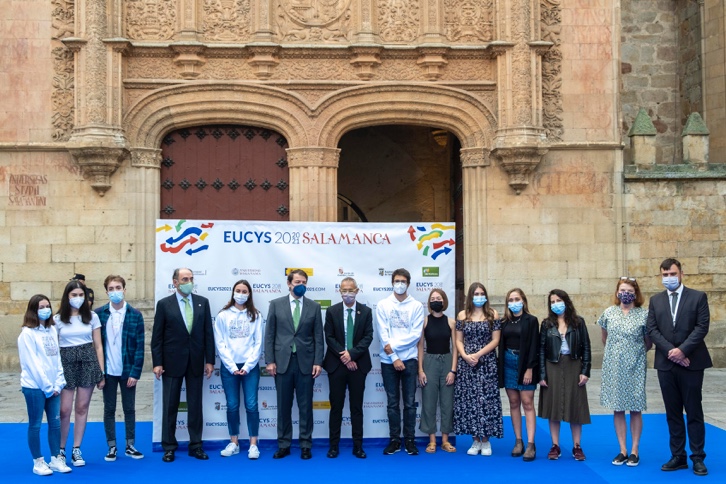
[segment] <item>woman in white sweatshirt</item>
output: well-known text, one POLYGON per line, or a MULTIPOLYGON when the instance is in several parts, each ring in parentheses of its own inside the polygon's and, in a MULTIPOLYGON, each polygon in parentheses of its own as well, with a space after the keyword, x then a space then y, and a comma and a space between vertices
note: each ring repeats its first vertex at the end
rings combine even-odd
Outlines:
POLYGON ((240 399, 240 385, 243 391, 250 445, 247 458, 258 459, 260 454, 257 444, 259 427, 258 386, 260 377, 259 362, 262 349, 264 320, 261 314, 254 306, 251 285, 245 279, 234 283, 232 296, 216 317, 214 324, 215 343, 221 362, 220 374, 227 405, 227 423, 231 441, 221 452, 222 457, 228 457, 239 453, 240 399))
POLYGON ((50 475, 55 471, 64 473, 72 471, 60 456, 60 393, 66 384, 59 354, 58 336, 54 323, 51 318, 52 310, 49 300, 46 296, 37 294, 31 297, 29 301, 18 340, 19 357, 21 366, 21 389, 26 401, 29 422, 28 443, 34 462, 33 473, 40 475, 50 475), (48 438, 51 454, 50 464, 46 463, 41 452, 40 441, 40 431, 44 411, 48 422, 48 438))

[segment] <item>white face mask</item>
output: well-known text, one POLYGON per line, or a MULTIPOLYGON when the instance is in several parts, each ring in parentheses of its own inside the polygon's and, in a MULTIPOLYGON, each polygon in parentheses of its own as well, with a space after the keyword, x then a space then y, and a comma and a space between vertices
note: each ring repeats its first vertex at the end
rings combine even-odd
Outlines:
POLYGON ((248 294, 240 293, 234 293, 233 297, 236 303, 240 305, 244 305, 247 301, 249 297, 249 295, 248 294))
POLYGON ((80 309, 81 308, 83 304, 85 299, 83 295, 78 297, 73 297, 69 298, 69 302, 72 307, 76 309, 80 309))
POLYGON ((397 282, 393 284, 393 289, 396 294, 401 295, 405 294, 407 289, 407 284, 403 282, 397 282))

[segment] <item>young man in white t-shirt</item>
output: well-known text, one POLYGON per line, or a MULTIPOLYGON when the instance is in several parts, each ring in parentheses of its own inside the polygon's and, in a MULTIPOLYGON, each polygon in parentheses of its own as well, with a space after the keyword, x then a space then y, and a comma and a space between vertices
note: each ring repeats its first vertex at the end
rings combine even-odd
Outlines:
POLYGON ((417 345, 421 335, 424 323, 424 312, 423 305, 408 294, 411 276, 405 268, 395 269, 392 275, 393 293, 378 303, 376 310, 376 326, 381 345, 380 357, 382 378, 388 401, 387 407, 388 413, 390 443, 384 450, 384 455, 390 455, 401 450, 401 423, 400 400, 402 394, 404 407, 403 426, 404 448, 409 455, 419 455, 414 441, 416 417, 415 395, 418 369, 418 356, 417 345))

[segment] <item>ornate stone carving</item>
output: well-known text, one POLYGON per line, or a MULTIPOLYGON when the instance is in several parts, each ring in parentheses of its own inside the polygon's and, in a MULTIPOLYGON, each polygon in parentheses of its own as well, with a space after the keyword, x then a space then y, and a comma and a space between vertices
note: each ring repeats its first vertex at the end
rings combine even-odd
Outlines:
POLYGON ((277 0, 276 18, 278 31, 276 36, 283 41, 290 42, 300 41, 325 42, 345 42, 350 41, 351 31, 351 20, 352 14, 350 8, 351 0, 277 0))
POLYGON ((350 61, 345 51, 346 57, 338 58, 332 57, 323 61, 321 57, 297 59, 286 58, 275 70, 272 77, 274 79, 328 80, 359 80, 350 61))
POLYGON ((486 167, 490 165, 490 151, 482 147, 476 148, 464 148, 460 149, 460 159, 462 164, 462 168, 482 167, 486 167))
POLYGON ((548 149, 542 146, 523 146, 519 147, 510 147, 496 148, 491 152, 494 156, 500 159, 502 168, 509 174, 509 184, 518 196, 529 184, 529 179, 530 175, 538 165, 542 157, 547 153, 548 149))
POLYGON ((100 196, 104 196, 106 192, 112 185, 110 179, 111 176, 118 168, 128 152, 125 148, 115 148, 99 146, 74 146, 69 148, 69 151, 80 168, 85 179, 89 180, 92 187, 100 196))
POLYGON ((286 149, 288 156, 288 165, 290 169, 307 167, 338 168, 340 149, 334 148, 312 147, 302 147, 300 148, 290 148, 286 149))
POLYGON ((253 69, 255 76, 260 79, 268 79, 273 76, 273 71, 279 63, 278 56, 279 47, 275 46, 255 46, 250 48, 252 56, 248 63, 253 69))
POLYGON ((126 57, 126 77, 130 79, 181 79, 180 73, 174 66, 172 58, 168 57, 134 57, 126 57))
POLYGON ((53 89, 51 96, 52 108, 52 116, 53 132, 52 137, 54 141, 65 141, 69 139, 73 127, 74 117, 74 55, 70 50, 65 47, 56 47, 52 51, 53 68, 54 72, 52 81, 53 89))
POLYGON ((384 60, 380 67, 375 72, 377 80, 390 80, 395 81, 418 80, 423 80, 423 73, 420 67, 416 65, 415 59, 397 59, 389 58, 384 60))
POLYGON ((209 58, 206 64, 199 75, 198 79, 238 80, 246 79, 254 79, 255 75, 252 67, 241 58, 209 58))
POLYGON ((528 44, 530 40, 531 5, 530 0, 518 0, 511 3, 511 39, 515 44, 511 52, 512 98, 512 118, 507 120, 509 125, 529 126, 533 125, 532 112, 532 73, 531 50, 528 44))
POLYGON ((380 57, 381 47, 355 47, 351 49, 353 55, 350 62, 357 70, 357 76, 363 80, 371 80, 374 76, 373 69, 381 64, 380 57))
POLYGON ((442 73, 439 81, 490 81, 495 82, 495 72, 494 68, 496 64, 489 59, 484 58, 474 59, 455 59, 450 56, 448 58, 449 63, 442 73))
POLYGON ((561 0, 540 0, 541 24, 541 30, 542 40, 552 42, 553 46, 542 56, 542 86, 543 108, 543 125, 549 140, 561 141, 564 132, 563 121, 562 92, 561 94, 562 80, 561 20, 561 0))
POLYGON ((142 168, 151 168, 160 169, 161 161, 161 149, 135 148, 131 150, 131 166, 142 168))
POLYGON ((440 79, 442 75, 444 66, 448 63, 446 59, 447 48, 418 48, 420 55, 417 64, 425 69, 424 72, 424 77, 430 81, 435 81, 440 79))
POLYGON ((177 54, 173 62, 177 67, 182 78, 187 79, 192 79, 196 78, 200 75, 202 66, 206 65, 206 59, 204 55, 206 48, 203 44, 178 44, 172 45, 172 51, 177 54))
POLYGON ((444 34, 448 40, 452 42, 473 43, 489 42, 494 38, 494 12, 492 0, 444 0, 444 10, 445 14, 444 25, 444 34))
MULTIPOLYGON (((75 111, 74 106, 74 88, 75 84, 74 65, 74 53, 66 47, 55 42, 51 52, 53 67, 52 91, 51 96, 53 133, 51 138, 55 141, 65 141, 69 139, 73 127, 75 111)), ((52 39, 56 41, 74 36, 74 12, 75 0, 52 0, 52 39)))
POLYGON ((409 42, 414 41, 419 36, 421 20, 420 7, 420 0, 377 0, 379 35, 384 42, 409 42))
POLYGON ((125 18, 126 34, 128 38, 136 40, 167 40, 172 38, 176 31, 177 15, 177 0, 128 0, 124 2, 125 8, 125 18))
POLYGON ((204 38, 209 40, 218 41, 245 41, 250 38, 251 28, 251 20, 250 16, 251 10, 250 0, 204 0, 203 5, 203 13, 202 26, 204 38))

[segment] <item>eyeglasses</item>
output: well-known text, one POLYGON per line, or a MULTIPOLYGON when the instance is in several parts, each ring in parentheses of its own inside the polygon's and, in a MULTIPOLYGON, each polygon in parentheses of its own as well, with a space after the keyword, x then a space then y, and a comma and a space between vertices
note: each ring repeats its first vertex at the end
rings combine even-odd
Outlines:
POLYGON ((625 280, 629 281, 636 282, 636 278, 624 276, 622 276, 621 275, 620 280, 625 280))

